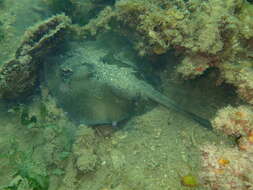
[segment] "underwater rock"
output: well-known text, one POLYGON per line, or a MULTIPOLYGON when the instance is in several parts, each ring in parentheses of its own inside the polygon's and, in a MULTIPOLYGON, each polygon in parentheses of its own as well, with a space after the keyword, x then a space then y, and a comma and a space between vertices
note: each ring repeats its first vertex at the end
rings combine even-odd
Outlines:
POLYGON ((73 151, 75 159, 75 164, 78 169, 79 170, 83 172, 87 172, 95 170, 95 168, 98 162, 98 160, 97 156, 94 151, 94 148, 96 144, 96 141, 94 131, 93 129, 87 127, 87 126, 79 125, 80 129, 78 130, 76 134, 77 134, 76 139, 73 146, 73 151))
POLYGON ((238 107, 236 107, 228 106, 219 110, 216 115, 216 117, 212 120, 212 124, 214 128, 226 134, 226 135, 233 136, 237 139, 237 143, 240 150, 251 152, 253 151, 253 145, 252 147, 253 139, 253 110, 251 106, 242 105, 238 107))
POLYGON ((223 1, 216 0, 200 1, 191 0, 178 2, 177 0, 168 1, 146 0, 117 0, 114 6, 107 7, 100 12, 96 18, 91 19, 89 23, 81 28, 81 35, 93 35, 112 29, 121 33, 132 41, 141 56, 148 55, 159 55, 168 53, 172 50, 180 54, 183 58, 177 69, 178 72, 186 79, 190 79, 203 74, 206 69, 211 68, 217 68, 221 74, 218 80, 231 84, 236 87, 239 97, 249 104, 253 104, 252 63, 253 58, 252 54, 253 44, 253 9, 252 0, 244 1, 239 0, 223 1), (114 27, 116 25, 121 27, 114 27))
POLYGON ((27 30, 23 37, 21 44, 16 53, 16 57, 23 56, 28 54, 33 56, 36 58, 37 56, 41 56, 48 52, 48 50, 56 46, 58 41, 62 39, 63 35, 64 31, 65 33, 68 26, 69 26, 71 22, 69 18, 62 14, 60 15, 54 16, 45 21, 34 26, 27 30))
POLYGON ((0 70, 0 97, 6 99, 12 99, 19 98, 27 94, 29 94, 35 85, 37 80, 37 71, 39 66, 41 62, 40 59, 47 54, 49 50, 56 46, 58 41, 62 40, 63 34, 70 23, 70 19, 64 15, 58 15, 52 17, 45 21, 27 30, 24 35, 21 43, 13 59, 3 65, 0 70))
POLYGON ((228 106, 219 110, 216 115, 216 117, 212 120, 212 124, 214 128, 223 132, 228 135, 235 136, 235 137, 250 136, 253 130, 253 110, 251 106, 242 105, 238 107, 236 107, 228 106))
POLYGON ((84 150, 86 151, 83 151, 82 155, 78 157, 77 156, 76 165, 78 169, 79 170, 83 172, 87 172, 95 170, 95 168, 97 164, 98 159, 96 155, 95 156, 94 152, 88 150, 84 150))
POLYGON ((231 66, 231 64, 224 64, 222 70, 221 75, 227 83, 233 84, 237 89, 236 91, 239 97, 246 102, 252 105, 253 103, 253 72, 252 65, 253 67, 252 61, 249 60, 245 63, 248 64, 244 67, 238 66, 231 66))

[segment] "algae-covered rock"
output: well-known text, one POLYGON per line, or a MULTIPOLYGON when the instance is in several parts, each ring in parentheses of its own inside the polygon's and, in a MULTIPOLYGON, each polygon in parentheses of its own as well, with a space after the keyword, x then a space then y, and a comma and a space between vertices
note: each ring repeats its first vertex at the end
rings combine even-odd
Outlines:
POLYGON ((94 153, 94 152, 88 150, 84 150, 81 156, 77 157, 76 163, 76 167, 77 167, 79 171, 85 172, 94 171, 97 163, 98 162, 98 158, 97 157, 94 153))
POLYGON ((81 125, 79 129, 76 134, 76 139, 73 146, 73 152, 76 160, 75 164, 79 171, 81 171, 85 173, 87 172, 94 171, 98 163, 98 159, 96 154, 95 153, 96 142, 95 135, 93 129, 89 128, 86 126, 81 125))
POLYGON ((178 67, 177 71, 182 74, 185 79, 191 78, 203 74, 207 68, 218 68, 221 74, 218 80, 227 82, 235 86, 240 97, 247 102, 252 104, 252 87, 251 83, 252 79, 249 77, 242 79, 237 77, 237 72, 241 73, 246 69, 248 73, 252 73, 252 64, 253 58, 252 54, 253 46, 253 18, 252 14, 253 4, 243 0, 231 0, 223 1, 215 0, 201 1, 197 0, 181 1, 133 0, 118 0, 113 7, 107 7, 101 11, 97 18, 92 19, 87 25, 81 28, 81 34, 85 35, 89 34, 94 35, 100 31, 112 29, 129 37, 135 44, 135 46, 141 56, 148 55, 161 55, 173 50, 180 54, 183 58, 181 63, 178 67), (121 27, 115 27, 115 22, 121 27), (228 78, 227 71, 231 73, 228 78))
POLYGON ((50 18, 34 26, 29 28, 25 33, 22 40, 21 44, 16 53, 16 57, 23 56, 27 54, 33 56, 36 60, 37 56, 42 56, 47 53, 50 48, 55 47, 59 41, 63 39, 63 35, 66 31, 71 22, 71 20, 66 16, 62 14, 61 15, 57 15, 50 18))
POLYGON ((253 182, 252 173, 253 169, 252 164, 252 157, 250 153, 243 151, 241 151, 235 148, 227 147, 223 145, 215 146, 211 144, 202 145, 201 149, 202 153, 202 169, 200 175, 205 186, 209 189, 235 190, 239 189, 243 190, 252 189, 253 187, 253 182))
POLYGON ((22 41, 13 59, 3 65, 0 69, 0 97, 6 99, 12 99, 19 98, 30 93, 34 87, 38 78, 38 69, 40 65, 42 56, 46 55, 50 49, 56 46, 58 41, 62 40, 63 34, 70 23, 69 18, 63 15, 57 15, 27 30, 23 37, 22 41))

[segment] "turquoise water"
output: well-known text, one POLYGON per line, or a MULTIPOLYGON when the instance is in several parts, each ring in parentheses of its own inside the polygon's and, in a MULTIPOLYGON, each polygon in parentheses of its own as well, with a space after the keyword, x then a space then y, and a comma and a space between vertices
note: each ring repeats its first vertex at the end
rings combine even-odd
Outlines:
MULTIPOLYGON (((232 189, 222 175, 223 169, 227 179, 234 177, 237 190, 243 190, 252 186, 252 179, 235 176, 222 165, 222 172, 215 172, 216 178, 211 178, 212 171, 206 167, 205 157, 203 149, 206 145, 215 145, 225 151, 227 147, 237 150, 237 142, 234 136, 229 136, 215 128, 212 122, 218 110, 227 106, 252 105, 252 97, 251 93, 253 60, 253 26, 251 21, 253 16, 253 2, 241 1, 236 3, 228 0, 221 2, 214 0, 204 1, 132 0, 0 0, 0 128, 0 189, 7 190, 175 190, 195 189, 200 190, 223 190, 232 189), (234 26, 239 23, 238 28, 234 26)), ((219 158, 225 160, 232 165, 232 157, 219 158)), ((214 165, 221 162, 213 160, 214 165)))

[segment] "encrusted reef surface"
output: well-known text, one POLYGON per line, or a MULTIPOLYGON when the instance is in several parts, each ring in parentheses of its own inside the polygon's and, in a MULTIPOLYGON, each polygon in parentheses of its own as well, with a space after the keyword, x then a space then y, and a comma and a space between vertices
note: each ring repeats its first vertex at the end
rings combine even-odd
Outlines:
POLYGON ((216 116, 212 121, 214 128, 225 133, 227 135, 237 138, 237 146, 233 147, 222 145, 217 146, 210 144, 202 145, 201 149, 202 151, 202 170, 201 174, 202 178, 208 187, 212 189, 218 189, 227 190, 240 189, 245 190, 253 188, 253 178, 252 173, 253 169, 252 165, 253 161, 252 157, 253 143, 253 124, 252 120, 253 116, 253 111, 251 106, 243 106, 235 107, 229 106, 219 110, 216 116))
POLYGON ((184 78, 193 78, 204 73, 208 68, 219 68, 220 74, 217 80, 226 82, 235 86, 240 97, 248 103, 253 104, 253 100, 252 67, 253 57, 252 53, 253 49, 253 4, 245 0, 230 0, 222 1, 214 0, 204 1, 192 0, 188 1, 178 0, 174 1, 154 0, 118 0, 113 7, 106 7, 98 16, 82 28, 84 35, 88 33, 94 35, 101 30, 110 29, 117 30, 130 38, 132 38, 140 55, 154 54, 159 55, 164 54, 170 50, 176 50, 182 57, 181 64, 178 65, 177 70, 184 78), (115 26, 115 21, 119 26, 115 26))
POLYGON ((13 59, 2 65, 0 72, 0 94, 2 98, 7 99, 13 99, 18 98, 31 92, 36 83, 38 76, 38 68, 40 65, 40 59, 47 54, 48 51, 57 45, 58 42, 63 39, 63 34, 70 23, 69 18, 63 15, 59 15, 51 18, 43 22, 38 24, 27 30, 23 37, 22 41, 13 59))

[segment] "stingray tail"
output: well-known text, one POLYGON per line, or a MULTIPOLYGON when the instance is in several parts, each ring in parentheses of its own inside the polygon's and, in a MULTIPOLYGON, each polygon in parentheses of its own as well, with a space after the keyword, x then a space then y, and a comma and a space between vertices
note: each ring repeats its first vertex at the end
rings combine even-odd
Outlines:
POLYGON ((179 105, 174 101, 170 99, 164 95, 153 89, 151 93, 150 91, 150 89, 148 94, 146 94, 147 97, 160 104, 169 109, 172 109, 178 112, 195 121, 206 128, 211 130, 212 128, 211 122, 210 121, 199 116, 193 113, 186 110, 179 105))

